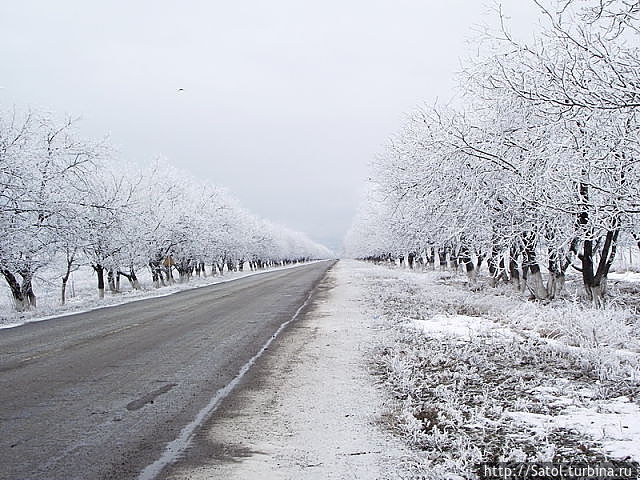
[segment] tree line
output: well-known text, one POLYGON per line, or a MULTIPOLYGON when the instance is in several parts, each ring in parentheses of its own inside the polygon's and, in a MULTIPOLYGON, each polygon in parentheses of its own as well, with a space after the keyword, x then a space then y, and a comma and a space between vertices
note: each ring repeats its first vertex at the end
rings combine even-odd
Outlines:
POLYGON ((604 304, 609 273, 621 241, 634 238, 640 248, 640 166, 638 110, 640 106, 640 2, 621 0, 569 0, 545 3, 536 0, 540 25, 532 39, 518 39, 509 29, 504 16, 499 12, 499 28, 484 35, 479 44, 480 55, 466 62, 458 78, 459 94, 448 106, 420 107, 409 115, 402 129, 393 136, 375 161, 369 189, 345 242, 351 256, 381 260, 403 256, 410 262, 462 264, 473 282, 479 266, 486 261, 491 282, 508 281, 539 299, 553 298, 562 291, 566 274, 570 268, 580 272, 586 295, 597 307, 604 304), (541 272, 544 266, 548 272, 546 283, 541 272))
POLYGON ((126 278, 133 289, 140 289, 139 269, 149 268, 155 287, 178 281, 186 281, 193 275, 221 274, 225 271, 252 269, 328 257, 330 252, 301 233, 279 226, 250 213, 223 189, 198 181, 169 165, 158 162, 147 168, 136 167, 117 161, 113 148, 105 140, 93 141, 82 138, 78 133, 75 120, 58 121, 54 115, 33 110, 24 112, 13 109, 0 112, 0 271, 9 286, 16 308, 21 311, 36 307, 36 297, 32 283, 40 271, 52 268, 60 277, 60 301, 65 303, 67 283, 72 272, 83 266, 90 266, 96 274, 98 297, 103 298, 106 285, 113 292, 119 291, 120 278, 126 278))

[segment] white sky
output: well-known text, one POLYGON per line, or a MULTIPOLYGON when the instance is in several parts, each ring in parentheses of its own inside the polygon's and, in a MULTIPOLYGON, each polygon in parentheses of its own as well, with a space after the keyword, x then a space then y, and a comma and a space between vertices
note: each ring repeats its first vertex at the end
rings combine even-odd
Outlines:
MULTIPOLYGON (((479 0, 327 0, 312 2, 285 0, 231 2, 211 1, 41 1, 19 0, 0 4, 0 106, 36 106, 82 117, 81 131, 94 138, 108 133, 124 159, 144 163, 161 154, 173 164, 199 177, 229 188, 247 208, 270 219, 302 231, 333 248, 338 248, 355 210, 370 160, 402 122, 403 113, 422 103, 451 97, 454 73, 460 68, 460 58, 472 53, 473 26, 492 21, 488 7, 479 0)), ((504 0, 503 7, 521 28, 534 21, 531 0, 504 0)))

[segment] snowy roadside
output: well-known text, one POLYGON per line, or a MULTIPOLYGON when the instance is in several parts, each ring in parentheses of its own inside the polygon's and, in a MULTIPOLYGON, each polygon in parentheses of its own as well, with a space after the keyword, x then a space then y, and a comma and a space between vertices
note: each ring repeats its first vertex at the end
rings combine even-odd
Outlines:
POLYGON ((6 301, 0 304, 0 330, 20 326, 26 323, 38 322, 68 315, 86 312, 136 301, 167 296, 183 291, 236 280, 250 276, 270 272, 294 268, 316 262, 315 261, 277 267, 257 271, 227 272, 222 276, 194 277, 189 282, 177 283, 159 288, 154 288, 147 286, 152 283, 142 275, 141 282, 142 288, 138 290, 128 289, 115 294, 107 292, 105 298, 101 300, 97 298, 90 272, 81 272, 77 295, 69 299, 64 306, 60 305, 56 290, 49 290, 39 299, 38 308, 28 312, 16 312, 13 308, 8 288, 5 297, 6 301))
POLYGON ((362 314, 365 307, 359 280, 353 278, 350 264, 340 261, 329 272, 318 288, 308 309, 269 350, 247 376, 236 392, 231 395, 195 438, 192 446, 178 463, 170 467, 162 478, 201 480, 212 478, 243 479, 291 479, 406 478, 404 466, 410 459, 410 451, 386 430, 386 413, 382 390, 375 386, 370 370, 371 347, 379 333, 372 325, 372 318, 362 314))
POLYGON ((610 459, 640 460, 640 354, 640 319, 632 309, 614 308, 604 311, 584 307, 570 301, 546 305, 528 302, 517 296, 491 289, 470 292, 458 277, 445 272, 411 272, 352 261, 350 266, 365 285, 367 303, 383 328, 377 347, 376 363, 379 375, 393 394, 393 423, 395 431, 417 451, 413 470, 423 478, 475 478, 474 466, 483 461, 592 461, 610 459))

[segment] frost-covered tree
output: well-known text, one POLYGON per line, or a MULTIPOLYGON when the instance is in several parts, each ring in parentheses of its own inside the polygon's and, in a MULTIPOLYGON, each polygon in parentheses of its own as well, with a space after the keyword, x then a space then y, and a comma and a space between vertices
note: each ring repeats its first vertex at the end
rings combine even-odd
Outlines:
POLYGON ((460 78, 462 95, 448 108, 422 108, 413 113, 377 160, 367 207, 362 208, 348 237, 348 249, 359 257, 389 256, 426 259, 430 264, 437 251, 442 264, 463 264, 471 282, 485 257, 493 283, 506 278, 538 299, 552 298, 562 291, 565 273, 572 266, 581 271, 586 294, 597 305, 602 305, 606 291, 607 276, 614 259, 620 234, 635 232, 640 203, 639 188, 637 99, 638 43, 626 41, 637 36, 637 21, 625 2, 568 2, 557 12, 539 4, 546 27, 529 43, 515 40, 505 27, 493 37, 484 55, 469 64, 460 78), (541 272, 545 265, 549 274, 546 285, 541 272))
POLYGON ((155 287, 173 282, 176 274, 179 281, 188 281, 193 274, 206 276, 206 266, 211 264, 211 274, 242 270, 248 260, 254 268, 330 256, 331 252, 300 234, 271 224, 248 212, 224 190, 197 180, 159 161, 147 168, 136 168, 118 161, 106 142, 90 142, 79 137, 73 120, 58 122, 53 115, 35 112, 20 113, 12 110, 0 113, 0 272, 9 286, 17 309, 22 311, 36 306, 33 277, 44 268, 56 272, 61 280, 61 303, 66 300, 66 286, 72 272, 82 266, 88 266, 95 272, 99 299, 105 296, 105 284, 113 294, 120 291, 120 277, 127 277, 132 288, 142 288, 137 276, 140 269, 149 267, 155 287))
POLYGON ((69 254, 69 261, 72 265, 76 250, 70 239, 76 231, 78 212, 84 208, 85 183, 81 180, 95 170, 95 161, 102 155, 102 145, 81 140, 75 131, 73 120, 57 121, 50 115, 41 113, 8 111, 0 113, 0 172, 2 187, 0 198, 0 269, 9 286, 18 311, 36 307, 36 297, 32 287, 33 276, 41 269, 50 264, 60 248, 69 254))

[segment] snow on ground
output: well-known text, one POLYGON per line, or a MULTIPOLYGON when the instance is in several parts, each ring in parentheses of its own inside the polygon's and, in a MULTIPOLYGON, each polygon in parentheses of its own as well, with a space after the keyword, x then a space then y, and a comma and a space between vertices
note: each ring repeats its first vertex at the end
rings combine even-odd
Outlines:
POLYGON ((626 271, 628 272, 613 272, 609 274, 609 279, 612 281, 640 282, 640 272, 626 271))
POLYGON ((436 314, 428 320, 413 320, 412 325, 418 330, 432 337, 458 337, 470 341, 472 337, 486 335, 505 335, 510 336, 515 334, 512 330, 505 328, 494 322, 482 318, 465 315, 448 315, 436 314))
POLYGON ((609 458, 640 460, 640 318, 633 308, 618 304, 605 311, 593 309, 571 296, 547 304, 528 301, 508 287, 493 289, 485 285, 470 292, 464 276, 443 272, 417 272, 356 262, 347 262, 363 289, 370 316, 376 317, 382 328, 374 358, 379 375, 392 395, 393 429, 416 451, 414 466, 416 474, 428 479, 473 478, 474 465, 484 461, 597 461, 609 458))
POLYGON ((192 450, 162 478, 200 480, 216 478, 251 480, 272 479, 384 479, 411 478, 403 475, 403 465, 410 460, 410 453, 399 440, 391 436, 384 427, 386 410, 383 404, 383 395, 370 373, 371 346, 378 336, 371 317, 363 315, 364 297, 359 279, 354 278, 351 265, 341 261, 333 267, 318 288, 310 308, 279 337, 247 376, 245 382, 225 403, 196 439, 192 450))
MULTIPOLYGON (((531 425, 542 434, 547 433, 556 428, 579 431, 585 433, 602 445, 603 449, 613 458, 630 458, 640 460, 640 408, 627 397, 621 397, 616 399, 593 402, 588 408, 584 407, 569 406, 563 413, 554 416, 525 412, 513 412, 509 414, 515 420, 531 425)), ((557 399, 562 401, 561 396, 557 399)))
POLYGON ((301 264, 285 266, 255 271, 246 270, 242 272, 226 272, 221 276, 193 277, 187 282, 173 284, 158 288, 153 288, 150 273, 146 270, 139 271, 140 290, 133 290, 126 279, 121 279, 121 291, 117 293, 112 293, 105 289, 105 299, 99 300, 97 293, 96 278, 92 271, 89 267, 82 268, 72 274, 67 291, 68 297, 65 306, 60 305, 60 294, 59 285, 46 278, 41 278, 33 283, 37 297, 37 308, 27 312, 19 313, 15 311, 10 291, 3 282, 0 288, 0 329, 10 328, 22 325, 29 322, 40 321, 65 315, 126 303, 133 301, 170 295, 181 291, 233 280, 270 271, 299 267, 301 264))

